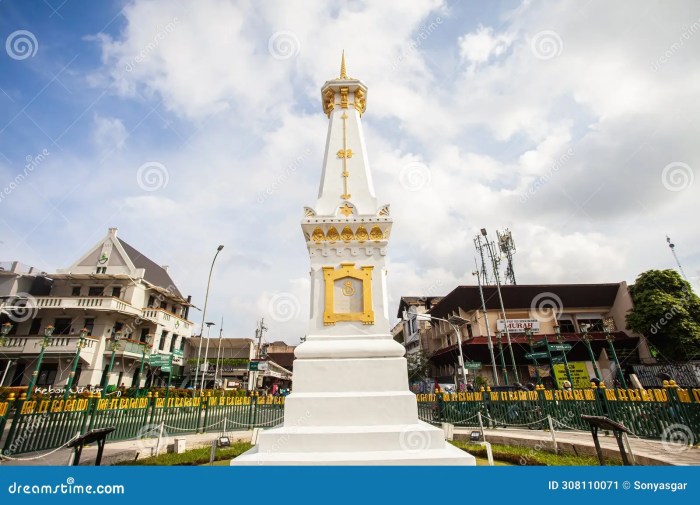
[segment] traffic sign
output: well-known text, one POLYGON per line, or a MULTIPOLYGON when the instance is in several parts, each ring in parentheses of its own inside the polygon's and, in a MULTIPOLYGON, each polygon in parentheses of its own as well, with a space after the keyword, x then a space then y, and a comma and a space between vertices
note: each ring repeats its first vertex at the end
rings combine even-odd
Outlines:
POLYGON ((562 356, 553 356, 551 359, 551 363, 555 364, 559 364, 564 363, 564 357, 562 356))
POLYGON ((481 362, 465 362, 464 364, 464 368, 467 369, 481 369, 482 367, 483 366, 481 362))
POLYGON ((548 348, 552 351, 563 351, 563 352, 571 350, 572 346, 569 344, 550 344, 548 348))
POLYGON ((531 352, 533 353, 529 353, 525 354, 526 359, 534 360, 539 359, 543 359, 548 357, 548 353, 546 352, 531 352))
POLYGON ((537 341, 532 344, 533 348, 547 345, 547 341, 546 337, 542 339, 537 341))

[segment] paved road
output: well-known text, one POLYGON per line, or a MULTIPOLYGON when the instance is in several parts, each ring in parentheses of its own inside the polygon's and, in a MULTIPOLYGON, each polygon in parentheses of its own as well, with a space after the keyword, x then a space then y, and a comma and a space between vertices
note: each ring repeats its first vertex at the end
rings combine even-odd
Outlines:
MULTIPOLYGON (((650 465, 700 465, 700 447, 688 448, 630 436, 629 442, 637 464, 650 465)), ((550 431, 511 429, 485 429, 486 440, 492 443, 511 445, 524 445, 537 449, 551 450, 553 445, 550 431)), ((590 455, 596 456, 592 435, 587 432, 555 431, 558 449, 569 454, 590 455)), ((605 457, 613 456, 619 459, 619 449, 615 438, 599 433, 599 439, 605 457)), ((467 436, 471 433, 472 429, 454 428, 456 438, 467 436)))
MULTIPOLYGON (((700 448, 696 447, 683 450, 676 446, 669 446, 660 442, 630 437, 630 445, 638 464, 675 465, 700 465, 700 448)), ((552 446, 551 432, 516 429, 485 429, 485 435, 488 442, 511 445, 525 445, 537 450, 550 450, 552 446)), ((106 445, 103 456, 103 464, 107 465, 120 461, 133 460, 150 456, 155 451, 156 439, 111 442, 106 445)), ((591 433, 556 431, 558 450, 572 454, 595 455, 591 433)), ((3 460, 0 465, 54 465, 63 466, 67 465, 72 453, 70 449, 62 449, 47 455, 46 451, 42 453, 18 455, 18 460, 3 460)), ((212 441, 219 436, 215 433, 183 435, 187 449, 212 445, 212 441)), ((600 441, 606 457, 614 456, 619 458, 618 447, 614 437, 601 434, 600 441)), ((97 450, 94 446, 84 448, 80 465, 93 465, 97 450)), ((250 441, 252 431, 234 431, 228 433, 232 441, 250 441)), ((463 428, 454 428, 455 438, 468 437, 472 430, 463 428)), ((174 436, 163 439, 161 453, 165 451, 165 446, 174 444, 174 436)))

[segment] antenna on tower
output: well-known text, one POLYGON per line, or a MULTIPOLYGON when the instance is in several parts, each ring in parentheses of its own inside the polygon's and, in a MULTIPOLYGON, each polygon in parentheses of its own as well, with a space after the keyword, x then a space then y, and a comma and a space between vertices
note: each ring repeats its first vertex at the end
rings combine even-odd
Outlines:
POLYGON ((516 250, 511 231, 507 228, 502 232, 497 232, 499 249, 503 255, 505 255, 507 262, 506 271, 504 276, 505 278, 505 283, 509 283, 516 286, 516 282, 513 263, 513 256, 516 250))
MULTIPOLYGON (((481 262, 477 272, 480 277, 482 284, 487 285, 493 284, 493 282, 490 282, 488 273, 487 264, 485 260, 484 251, 486 244, 482 242, 482 234, 478 234, 474 239, 475 247, 479 254, 481 262)), ((484 240, 488 240, 485 237, 484 240)))
POLYGON ((666 240, 674 258, 677 264, 681 274, 686 281, 687 281, 687 277, 675 252, 675 244, 672 243, 670 238, 667 234, 666 239, 666 240))

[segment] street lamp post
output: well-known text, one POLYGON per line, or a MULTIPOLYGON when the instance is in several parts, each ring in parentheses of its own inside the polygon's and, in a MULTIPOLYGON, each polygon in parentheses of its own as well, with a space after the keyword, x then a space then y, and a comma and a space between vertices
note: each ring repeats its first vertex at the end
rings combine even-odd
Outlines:
MULTIPOLYGON (((525 334, 526 338, 530 347, 530 352, 534 354, 533 338, 532 333, 532 328, 525 328, 525 334)), ((534 365, 536 376, 537 383, 538 385, 542 384, 542 380, 539 371, 539 367, 537 359, 533 357, 534 365)))
POLYGON ((608 343, 609 349, 615 363, 619 379, 621 384, 623 388, 627 389, 627 384, 615 350, 613 342, 614 341, 614 337, 611 333, 607 325, 606 324, 605 331, 606 339, 608 343))
MULTIPOLYGON (((563 360, 568 381, 573 389, 573 382, 568 362, 566 355, 566 351, 563 351, 562 354, 563 360)), ((556 336, 557 341, 560 345, 563 343, 562 338, 560 331, 560 325, 554 325, 554 329, 556 336)))
POLYGON ((30 380, 30 383, 27 390, 27 400, 30 400, 33 389, 37 381, 46 346, 48 346, 54 330, 54 325, 50 325, 45 328, 44 332, 44 336, 41 344, 41 348, 35 369, 30 380))
POLYGON ((515 381, 519 383, 519 376, 515 359, 510 335, 508 327, 508 323, 501 291, 500 277, 496 261, 495 254, 488 239, 486 229, 482 227, 481 233, 485 238, 486 245, 490 256, 491 257, 495 280, 496 280, 497 290, 503 319, 506 338, 514 373, 515 381))
POLYGON ((583 339, 588 351, 589 357, 593 366, 595 375, 598 380, 602 380, 602 378, 595 359, 591 344, 590 342, 591 338, 588 332, 588 324, 581 324, 580 328, 583 335, 583 339))
POLYGON ((110 382, 111 378, 112 371, 115 359, 115 355, 116 351, 120 348, 121 331, 111 333, 110 341, 111 357, 107 373, 103 385, 101 396, 103 399, 106 395, 106 392, 110 382))
MULTIPOLYGON (((8 339, 7 336, 11 330, 13 325, 9 322, 5 322, 0 329, 0 348, 6 345, 8 339)), ((6 366, 1 379, 0 380, 0 386, 1 388, 12 364, 12 360, 8 359, 8 362, 6 366)))
POLYGON ((503 351, 502 336, 502 332, 497 330, 496 335, 498 345, 501 364, 503 371, 504 377, 504 381, 505 385, 509 385, 509 381, 507 368, 503 351))
POLYGON ((461 334, 458 328, 454 323, 463 324, 465 320, 457 316, 451 316, 452 321, 445 319, 436 317, 429 314, 416 314, 416 320, 436 320, 448 323, 452 328, 456 335, 459 352, 459 361, 462 371, 462 376, 465 387, 467 383, 466 372, 464 365, 463 351, 462 348, 461 334))
MULTIPOLYGON (((223 316, 222 319, 222 324, 220 327, 220 331, 218 344, 216 364, 214 380, 215 388, 217 383, 217 378, 219 374, 219 365, 222 345, 223 331, 223 316)), ((223 371, 222 373, 222 384, 223 382, 223 371)))
POLYGON ((202 369, 202 375, 200 383, 200 395, 203 391, 206 377, 204 376, 208 370, 208 356, 209 338, 211 325, 212 327, 216 323, 210 322, 203 323, 207 326, 207 343, 205 351, 204 363, 207 367, 202 369))
MULTIPOLYGON (((202 317, 202 322, 200 328, 200 339, 197 356, 197 367, 199 367, 202 347, 203 329, 205 323, 206 317, 206 312, 213 268, 218 255, 224 247, 223 245, 219 245, 216 253, 213 259, 210 270, 208 280, 202 317)), ((193 389, 193 396, 195 395, 197 388, 197 380, 198 372, 195 368, 195 379, 193 389)))
POLYGON ((144 336, 144 341, 139 344, 142 349, 142 355, 139 372, 137 389, 140 393, 142 379, 146 356, 150 354, 151 345, 150 343, 152 340, 153 335, 149 333, 144 336))
POLYGON ((64 396, 64 400, 67 400, 70 394, 71 389, 73 385, 75 374, 80 358, 81 350, 85 347, 86 343, 86 338, 89 332, 85 327, 80 331, 79 338, 77 344, 77 348, 76 353, 74 357, 72 367, 67 384, 65 389, 64 396))

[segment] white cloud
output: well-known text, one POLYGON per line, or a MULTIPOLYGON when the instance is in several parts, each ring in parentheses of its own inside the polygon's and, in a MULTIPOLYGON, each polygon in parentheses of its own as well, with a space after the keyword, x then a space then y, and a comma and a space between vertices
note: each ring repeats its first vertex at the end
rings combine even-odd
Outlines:
POLYGON ((125 142, 128 137, 128 134, 124 125, 120 119, 112 117, 103 117, 98 114, 93 114, 94 126, 93 139, 97 147, 103 150, 109 151, 123 148, 125 142))
POLYGON ((477 65, 485 63, 493 57, 497 57, 505 53, 515 38, 513 34, 509 33, 494 33, 493 27, 485 27, 480 24, 476 31, 462 36, 458 40, 461 58, 477 65))

